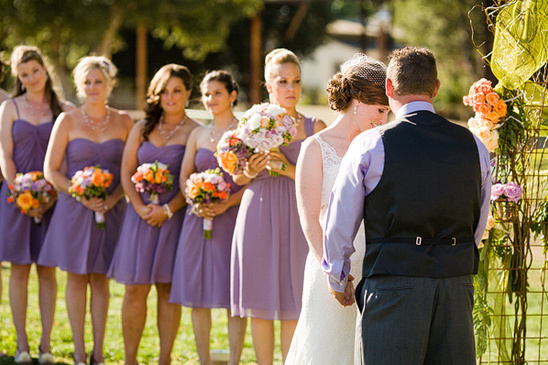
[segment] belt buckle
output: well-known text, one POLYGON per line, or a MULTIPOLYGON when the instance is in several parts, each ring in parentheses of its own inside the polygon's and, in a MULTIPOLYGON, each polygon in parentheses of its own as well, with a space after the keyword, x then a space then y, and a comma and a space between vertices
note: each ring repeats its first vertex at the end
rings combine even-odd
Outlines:
POLYGON ((422 237, 418 236, 416 239, 416 245, 419 246, 422 244, 422 237))
POLYGON ((457 242, 457 239, 454 237, 452 237, 452 242, 451 246, 456 246, 457 242))

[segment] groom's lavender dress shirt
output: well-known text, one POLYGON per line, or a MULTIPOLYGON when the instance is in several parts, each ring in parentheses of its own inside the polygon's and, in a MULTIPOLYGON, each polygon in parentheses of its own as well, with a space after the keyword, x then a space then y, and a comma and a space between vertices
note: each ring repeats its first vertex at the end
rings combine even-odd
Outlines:
MULTIPOLYGON (((329 284, 332 289, 339 292, 343 292, 346 285, 347 277, 350 270, 350 257, 355 250, 353 244, 354 238, 363 219, 364 205, 364 199, 378 184, 382 175, 384 167, 384 148, 382 138, 377 129, 371 129, 357 136, 351 144, 341 163, 340 169, 331 195, 325 231, 324 244, 324 256, 322 262, 322 268, 328 275, 329 284)), ((478 149, 480 161, 482 182, 481 203, 481 214, 475 233, 476 244, 480 243, 486 225, 490 201, 491 182, 489 152, 480 140, 474 136, 478 149)), ((418 111, 429 111, 435 113, 432 104, 425 102, 412 102, 399 109, 396 118, 402 117, 418 111)))

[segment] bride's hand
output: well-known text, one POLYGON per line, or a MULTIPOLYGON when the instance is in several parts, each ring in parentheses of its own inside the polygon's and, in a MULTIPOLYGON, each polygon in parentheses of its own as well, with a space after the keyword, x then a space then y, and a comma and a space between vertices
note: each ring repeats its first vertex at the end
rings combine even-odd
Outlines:
POLYGON ((354 279, 352 275, 349 275, 348 278, 346 286, 344 292, 337 292, 330 288, 331 293, 340 304, 344 307, 350 306, 350 305, 354 304, 355 300, 354 295, 355 290, 352 282, 354 279))

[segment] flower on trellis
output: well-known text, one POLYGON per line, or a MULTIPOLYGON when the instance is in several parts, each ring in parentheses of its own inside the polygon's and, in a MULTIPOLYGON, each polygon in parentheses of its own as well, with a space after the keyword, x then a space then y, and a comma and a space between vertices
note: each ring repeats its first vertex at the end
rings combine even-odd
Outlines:
POLYGON ((512 202, 517 202, 521 199, 523 195, 523 191, 521 187, 516 183, 512 181, 505 184, 499 183, 493 184, 491 191, 491 201, 495 201, 501 199, 505 199, 512 202))
POLYGON ((489 80, 482 78, 474 83, 470 88, 468 95, 463 97, 463 101, 464 105, 472 106, 475 113, 475 117, 469 119, 468 124, 470 131, 476 135, 486 146, 491 153, 498 148, 498 143, 499 135, 497 130, 501 125, 501 119, 505 117, 507 113, 507 105, 494 90, 489 80))

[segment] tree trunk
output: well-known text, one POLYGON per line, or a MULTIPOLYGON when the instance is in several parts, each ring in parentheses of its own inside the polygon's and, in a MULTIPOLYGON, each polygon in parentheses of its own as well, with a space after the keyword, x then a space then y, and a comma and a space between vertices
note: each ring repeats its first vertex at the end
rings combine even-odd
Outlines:
POLYGON ((94 47, 94 51, 97 55, 101 55, 110 58, 112 54, 112 49, 113 41, 120 29, 123 23, 124 17, 124 12, 114 3, 111 8, 111 16, 108 28, 105 31, 101 39, 98 44, 94 47))

